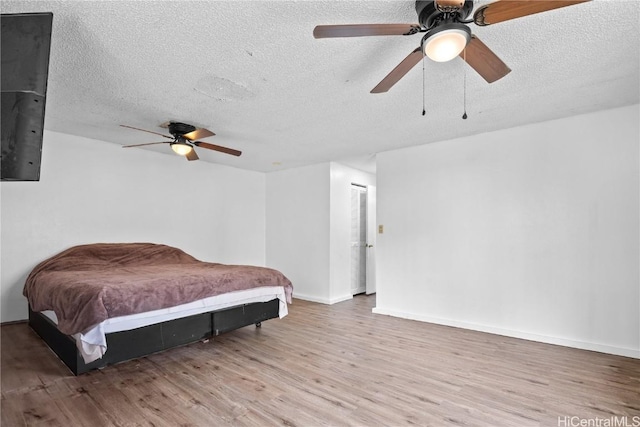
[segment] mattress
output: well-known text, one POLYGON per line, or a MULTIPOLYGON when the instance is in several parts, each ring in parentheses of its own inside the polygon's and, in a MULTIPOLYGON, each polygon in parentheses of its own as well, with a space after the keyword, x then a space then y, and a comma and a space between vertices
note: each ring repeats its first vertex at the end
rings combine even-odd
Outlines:
POLYGON ((146 243, 96 243, 76 246, 63 251, 39 263, 31 272, 25 282, 23 293, 33 311, 38 312, 52 309, 56 313, 58 330, 65 335, 81 334, 107 319, 142 313, 180 305, 222 294, 268 286, 283 286, 290 303, 293 288, 290 281, 280 272, 271 268, 248 265, 229 265, 200 261, 180 249, 162 244, 146 243))
MULTIPOLYGON (((106 334, 116 332, 129 330, 189 316, 245 304, 270 301, 277 298, 279 302, 279 317, 282 318, 289 314, 284 286, 266 286, 222 294, 171 307, 141 313, 110 318, 92 327, 83 333, 78 333, 71 336, 75 339, 77 347, 85 362, 89 363, 102 357, 107 350, 106 334)), ((58 322, 54 311, 43 311, 42 314, 57 324, 58 322)))

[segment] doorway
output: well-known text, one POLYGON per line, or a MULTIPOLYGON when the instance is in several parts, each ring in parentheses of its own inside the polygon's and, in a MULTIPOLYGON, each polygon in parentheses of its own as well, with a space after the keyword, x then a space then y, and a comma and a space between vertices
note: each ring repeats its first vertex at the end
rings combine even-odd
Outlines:
POLYGON ((356 184, 351 184, 351 254, 350 258, 351 270, 351 294, 355 295, 367 292, 367 249, 368 245, 367 238, 367 222, 368 214, 367 187, 356 184))

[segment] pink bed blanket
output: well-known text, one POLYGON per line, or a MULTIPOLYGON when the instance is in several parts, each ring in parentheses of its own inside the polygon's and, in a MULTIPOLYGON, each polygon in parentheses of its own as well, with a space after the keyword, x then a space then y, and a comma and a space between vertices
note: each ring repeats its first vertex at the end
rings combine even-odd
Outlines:
POLYGON ((53 310, 57 316, 59 330, 66 334, 82 333, 106 319, 170 307, 229 292, 267 286, 284 286, 287 301, 291 304, 292 284, 283 274, 276 270, 262 267, 238 265, 230 265, 202 262, 176 248, 160 244, 142 243, 99 243, 72 247, 42 262, 33 269, 26 281, 23 292, 33 311, 53 310))

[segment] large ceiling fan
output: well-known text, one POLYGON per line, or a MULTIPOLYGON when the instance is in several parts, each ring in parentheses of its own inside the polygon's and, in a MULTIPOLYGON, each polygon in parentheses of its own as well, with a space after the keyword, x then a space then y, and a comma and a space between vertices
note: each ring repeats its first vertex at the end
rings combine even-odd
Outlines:
POLYGON ((241 156, 241 151, 196 140, 216 135, 209 130, 204 128, 197 128, 193 125, 177 122, 167 122, 159 126, 167 128, 171 136, 126 125, 120 125, 120 126, 161 136, 171 141, 164 141, 131 145, 123 146, 123 148, 139 147, 151 145, 168 143, 176 154, 185 156, 189 161, 198 160, 199 158, 194 149, 194 146, 212 150, 236 156, 241 156))
POLYGON ((418 0, 415 5, 419 24, 372 24, 322 25, 316 26, 313 33, 315 38, 327 38, 399 35, 409 36, 418 33, 424 33, 419 46, 414 50, 379 83, 370 93, 385 93, 426 56, 437 62, 445 62, 460 56, 490 84, 503 77, 511 71, 509 67, 479 39, 472 34, 468 24, 473 23, 480 26, 485 26, 542 12, 586 2, 591 0, 500 0, 478 8, 471 19, 466 20, 471 14, 474 4, 473 0, 418 0))

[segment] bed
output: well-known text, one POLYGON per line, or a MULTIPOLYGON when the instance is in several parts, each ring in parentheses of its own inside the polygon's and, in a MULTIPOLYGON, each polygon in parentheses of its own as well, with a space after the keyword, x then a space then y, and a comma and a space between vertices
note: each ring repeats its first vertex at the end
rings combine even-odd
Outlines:
POLYGON ((290 281, 279 271, 263 267, 221 264, 202 262, 174 247, 149 243, 100 243, 72 247, 38 264, 27 278, 23 292, 29 303, 29 324, 70 369, 76 375, 111 364, 140 357, 170 348, 209 338, 238 328, 254 324, 259 327, 263 321, 287 316, 293 289, 290 281))

